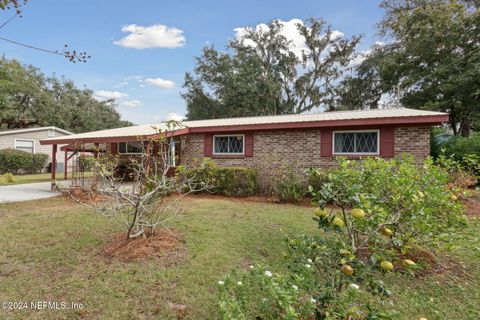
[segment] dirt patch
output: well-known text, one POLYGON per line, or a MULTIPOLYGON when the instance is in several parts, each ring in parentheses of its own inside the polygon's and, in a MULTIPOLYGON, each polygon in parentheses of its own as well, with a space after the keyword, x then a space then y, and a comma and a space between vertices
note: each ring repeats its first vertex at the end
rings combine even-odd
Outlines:
MULTIPOLYGON (((397 254, 397 259, 394 263, 396 271, 410 274, 416 278, 426 278, 430 276, 437 276, 441 275, 450 276, 465 276, 464 265, 449 255, 443 254, 437 255, 430 251, 425 250, 421 248, 417 248, 406 254, 397 254), (409 259, 415 262, 416 266, 413 268, 408 268, 400 262, 405 259, 409 259)), ((372 254, 371 250, 365 249, 359 253, 360 260, 364 261, 366 263, 371 258, 372 254)))
POLYGON ((93 192, 93 191, 81 188, 70 188, 70 189, 62 191, 62 195, 67 199, 79 203, 91 203, 102 202, 107 200, 107 198, 99 193, 93 192))
POLYGON ((472 195, 469 197, 461 200, 461 201, 465 207, 466 213, 468 217, 480 217, 480 192, 478 191, 472 191, 472 195))
POLYGON ((186 250, 183 238, 178 232, 173 229, 168 230, 163 228, 155 231, 154 234, 144 238, 127 239, 125 232, 117 233, 104 247, 102 253, 106 258, 119 260, 123 262, 128 262, 153 258, 161 258, 164 265, 171 266, 176 264, 186 256, 186 250))
MULTIPOLYGON (((444 254, 440 255, 436 255, 428 251, 419 249, 407 254, 399 256, 400 259, 409 259, 414 261, 420 268, 412 270, 413 274, 416 278, 426 278, 430 276, 448 275, 461 276, 461 277, 465 276, 464 266, 458 261, 452 257, 444 254)), ((407 272, 407 268, 399 265, 398 270, 407 272)))

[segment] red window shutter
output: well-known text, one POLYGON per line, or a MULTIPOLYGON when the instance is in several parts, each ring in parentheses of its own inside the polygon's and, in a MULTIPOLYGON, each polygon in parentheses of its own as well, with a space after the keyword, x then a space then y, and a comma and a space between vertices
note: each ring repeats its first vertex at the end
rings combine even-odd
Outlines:
POLYGON ((330 129, 322 129, 321 132, 321 156, 324 157, 328 157, 332 156, 332 130, 330 129))
POLYGON ((116 155, 117 153, 117 145, 118 147, 117 143, 111 143, 111 153, 112 155, 116 155))
POLYGON ((207 157, 211 157, 213 152, 213 135, 211 134, 205 134, 204 137, 204 156, 207 157))
POLYGON ((253 157, 253 133, 249 133, 245 134, 245 156, 248 157, 253 157))
POLYGON ((395 141, 394 128, 392 127, 388 127, 390 128, 382 128, 380 131, 380 155, 383 157, 394 157, 395 155, 394 145, 395 141))

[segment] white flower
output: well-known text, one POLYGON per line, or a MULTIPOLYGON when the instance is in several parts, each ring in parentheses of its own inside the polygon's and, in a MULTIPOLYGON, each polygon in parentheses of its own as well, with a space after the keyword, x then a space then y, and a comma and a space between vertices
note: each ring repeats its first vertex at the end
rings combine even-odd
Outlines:
POLYGON ((239 286, 243 285, 244 284, 240 281, 238 281, 237 284, 239 286))
POLYGON ((224 281, 220 281, 222 280, 218 281, 219 286, 220 285, 224 285, 224 281))
POLYGON ((310 258, 306 260, 310 263, 314 262, 312 260, 312 259, 311 260, 310 258))
POLYGON ((263 298, 262 300, 263 302, 267 301, 267 298, 263 298))
POLYGON ((307 269, 311 268, 311 265, 309 264, 305 264, 305 266, 307 269))
POLYGON ((298 290, 298 286, 294 285, 292 285, 292 287, 294 290, 298 290))
POLYGON ((252 265, 249 266, 250 269, 254 269, 254 266, 252 265))
POLYGON ((359 285, 358 285, 354 283, 352 283, 351 285, 350 283, 350 288, 357 290, 360 288, 359 285))
POLYGON ((315 304, 317 302, 314 298, 310 298, 310 301, 315 304))
POLYGON ((265 270, 265 275, 269 277, 271 277, 273 275, 272 272, 267 270, 266 272, 265 270))

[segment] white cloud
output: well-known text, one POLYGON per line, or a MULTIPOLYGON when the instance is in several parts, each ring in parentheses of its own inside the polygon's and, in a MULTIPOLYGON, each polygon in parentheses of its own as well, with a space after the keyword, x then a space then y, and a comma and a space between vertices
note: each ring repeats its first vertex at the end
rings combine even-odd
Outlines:
POLYGON ((157 24, 149 26, 140 26, 133 24, 122 27, 122 32, 130 34, 114 42, 113 44, 128 48, 140 49, 153 48, 175 48, 183 46, 186 41, 182 30, 173 27, 169 27, 165 25, 157 24))
POLYGON ((125 80, 115 85, 116 89, 117 88, 123 87, 129 85, 129 82, 125 80))
POLYGON ((169 112, 165 118, 166 121, 172 120, 179 121, 183 121, 185 118, 186 117, 181 115, 171 112, 170 113, 169 112))
POLYGON ((142 106, 142 105, 141 101, 137 100, 128 100, 120 103, 120 106, 123 107, 130 108, 134 108, 142 106))
POLYGON ((147 84, 161 88, 170 89, 175 87, 175 83, 173 81, 161 79, 162 78, 148 78, 144 80, 147 84))
MULTIPOLYGON (((282 26, 281 34, 286 37, 287 40, 291 41, 291 49, 298 57, 302 57, 302 49, 307 53, 308 50, 303 37, 299 32, 297 26, 299 24, 304 25, 303 21, 295 18, 288 21, 279 20, 279 22, 282 26)), ((248 30, 263 31, 268 31, 269 28, 267 24, 261 23, 253 27, 240 27, 234 29, 236 39, 239 40, 246 34, 248 30)), ((337 30, 332 30, 332 39, 344 37, 343 33, 337 30)), ((252 46, 255 44, 250 40, 245 40, 244 44, 252 46)))
POLYGON ((128 94, 117 91, 99 90, 94 92, 94 98, 98 99, 96 100, 100 100, 117 99, 124 98, 128 97, 128 94))

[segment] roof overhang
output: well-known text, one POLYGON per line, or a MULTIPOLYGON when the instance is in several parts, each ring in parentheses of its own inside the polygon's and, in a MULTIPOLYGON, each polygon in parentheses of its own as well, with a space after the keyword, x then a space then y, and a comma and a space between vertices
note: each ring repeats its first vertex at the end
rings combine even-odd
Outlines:
POLYGON ((345 127, 359 126, 388 126, 411 125, 439 125, 448 121, 450 116, 447 114, 439 114, 441 115, 401 117, 391 117, 363 119, 331 120, 298 122, 278 123, 244 125, 238 125, 199 127, 189 128, 189 133, 213 133, 220 132, 243 131, 277 130, 313 128, 345 127))

